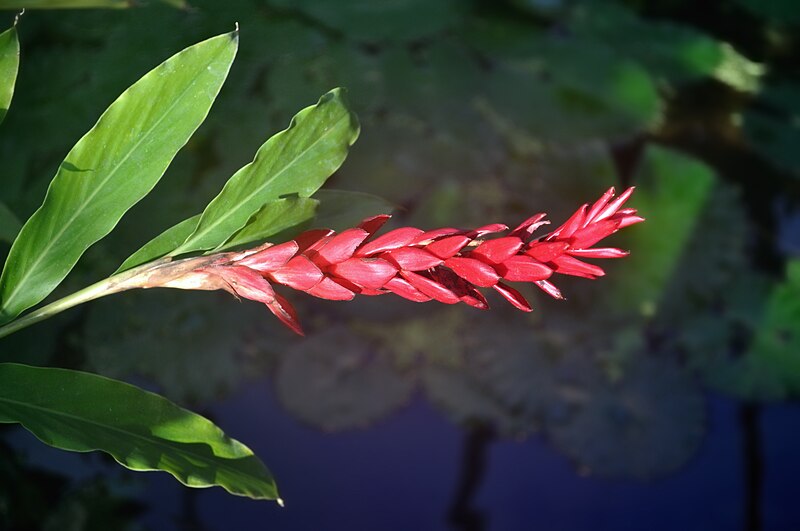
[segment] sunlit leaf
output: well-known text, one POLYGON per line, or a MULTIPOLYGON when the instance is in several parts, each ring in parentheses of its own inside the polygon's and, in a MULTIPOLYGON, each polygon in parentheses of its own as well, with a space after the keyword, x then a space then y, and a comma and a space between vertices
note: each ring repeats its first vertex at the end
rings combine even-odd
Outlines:
POLYGON ((12 242, 21 228, 21 224, 14 214, 12 213, 4 203, 0 202, 0 241, 12 242))
POLYGON ((317 104, 301 111, 295 116, 287 129, 271 137, 258 151, 253 162, 243 167, 230 178, 221 192, 205 209, 196 229, 181 246, 171 252, 172 256, 188 252, 213 249, 227 240, 244 226, 253 215, 267 203, 293 193, 305 198, 311 196, 343 162, 350 147, 358 137, 359 127, 356 117, 347 106, 342 89, 335 89, 322 97, 317 104))
POLYGON ((207 419, 181 408, 162 397, 127 384, 88 373, 54 368, 40 368, 3 362, 0 366, 0 423, 19 423, 43 442, 61 449, 80 452, 98 450, 111 454, 122 466, 139 471, 161 470, 171 474, 187 486, 200 487, 220 486, 232 493, 258 499, 278 499, 278 494, 272 475, 249 448, 225 435, 221 430, 207 419))
POLYGON ((12 247, 0 281, 0 322, 9 320, 46 297, 70 271, 87 248, 110 232, 125 212, 149 192, 159 180, 175 155, 205 118, 227 75, 238 47, 238 33, 230 33, 213 38, 188 48, 174 56, 147 74, 127 90, 110 106, 97 123, 74 147, 60 166, 42 205, 24 225, 12 247))
POLYGON ((9 107, 14 91, 15 84, 19 66, 19 55, 20 51, 16 28, 13 27, 0 34, 0 122, 2 122, 9 107))

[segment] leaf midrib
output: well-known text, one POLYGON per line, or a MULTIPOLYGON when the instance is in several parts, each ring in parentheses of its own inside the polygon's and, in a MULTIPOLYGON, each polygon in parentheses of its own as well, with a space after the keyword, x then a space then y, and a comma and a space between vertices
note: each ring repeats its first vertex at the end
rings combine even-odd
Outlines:
MULTIPOLYGON (((263 184, 245 197, 239 204, 243 205, 247 203, 255 196, 277 179, 281 174, 291 167, 309 151, 335 131, 343 120, 351 118, 349 112, 346 112, 340 119, 336 120, 332 126, 305 149, 301 152, 263 184)), ((172 252, 170 256, 186 252, 190 252, 192 249, 186 250, 185 246, 191 242, 199 240, 210 232, 240 209, 233 208, 228 214, 218 218, 216 221, 206 226, 204 230, 188 237, 187 241, 172 252)), ((198 222, 198 227, 202 222, 202 217, 198 222)), ((281 133, 288 133, 290 130, 286 130, 281 133)), ((193 249, 196 250, 205 250, 203 249, 193 249)))
MULTIPOLYGON (((0 397, 0 402, 4 402, 24 408, 41 411, 52 415, 70 419, 82 423, 135 438, 151 445, 195 457, 200 461, 210 465, 225 469, 236 474, 245 474, 247 473, 229 466, 225 462, 221 463, 207 458, 207 457, 189 450, 181 449, 169 444, 164 443, 155 436, 149 438, 141 434, 81 417, 61 411, 41 406, 37 406, 26 402, 22 402, 4 397, 0 397)), ((101 448, 94 448, 88 451, 102 451, 110 454, 116 458, 118 457, 111 451, 101 448)), ((29 426, 24 421, 15 421, 29 429, 29 426)), ((202 444, 211 444, 200 441, 195 442, 202 444)), ((252 453, 245 457, 255 457, 252 453)), ((221 459, 233 459, 218 456, 221 459)), ((193 444, 191 443, 176 443, 179 444, 193 444)), ((130 468, 136 470, 131 464, 130 468)), ((163 470, 155 468, 150 470, 163 470)))
MULTIPOLYGON (((109 181, 139 147, 175 108, 186 93, 195 86, 198 79, 205 73, 207 69, 202 69, 173 101, 162 115, 134 145, 120 161, 108 174, 87 198, 55 235, 51 237, 35 261, 26 270, 17 282, 15 287, 8 296, 2 302, 2 308, 9 308, 9 302, 14 300, 23 285, 50 251, 57 240, 61 238, 68 228, 85 209, 87 204, 107 185, 109 181)), ((216 59, 227 48, 223 47, 212 59, 216 59)), ((108 111, 108 109, 99 117, 98 124, 108 111)), ((44 206, 43 204, 34 215, 38 214, 44 206)), ((79 140, 79 144, 86 136, 86 135, 79 140)), ((157 69, 167 63, 162 63, 157 69)), ((209 65, 212 61, 207 61, 209 65)), ((150 72, 144 76, 149 76, 150 72)))

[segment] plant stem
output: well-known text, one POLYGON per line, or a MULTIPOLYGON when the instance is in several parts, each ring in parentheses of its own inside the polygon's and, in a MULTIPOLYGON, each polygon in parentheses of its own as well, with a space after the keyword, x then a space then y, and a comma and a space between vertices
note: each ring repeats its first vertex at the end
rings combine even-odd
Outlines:
POLYGON ((122 289, 114 289, 120 275, 117 275, 96 283, 23 316, 0 328, 0 338, 4 337, 80 304, 96 299, 103 296, 122 291, 122 289))
MULTIPOLYGON (((38 309, 0 327, 0 338, 4 337, 73 307, 101 297, 136 288, 167 287, 184 287, 176 284, 169 285, 170 282, 180 278, 197 267, 201 267, 218 260, 225 255, 219 255, 200 257, 174 261, 167 258, 148 263, 112 276, 38 309)), ((217 287, 208 287, 192 286, 184 289, 217 289, 217 287)))

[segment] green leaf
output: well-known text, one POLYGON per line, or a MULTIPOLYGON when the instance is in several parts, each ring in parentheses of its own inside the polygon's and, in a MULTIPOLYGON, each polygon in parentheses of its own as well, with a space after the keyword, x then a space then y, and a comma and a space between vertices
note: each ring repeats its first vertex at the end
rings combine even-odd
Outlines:
POLYGON ((345 102, 343 89, 335 89, 322 97, 317 104, 300 111, 293 119, 288 128, 269 139, 258 151, 253 162, 243 167, 232 176, 218 196, 207 206, 194 233, 169 255, 214 249, 244 227, 250 218, 267 203, 286 195, 296 194, 302 197, 310 197, 343 162, 351 145, 355 142, 359 133, 358 121, 345 102))
POLYGON ((0 122, 2 122, 9 107, 14 91, 15 83, 19 66, 19 55, 20 51, 16 28, 13 27, 0 34, 0 122))
POLYGON ((3 362, 0 366, 0 423, 19 423, 43 442, 61 449, 80 452, 99 450, 111 454, 122 466, 139 471, 163 470, 171 474, 184 484, 193 487, 221 486, 230 493, 257 499, 278 499, 277 488, 269 471, 250 449, 239 442, 228 437, 210 421, 178 406, 162 397, 122 382, 83 372, 52 368, 41 368, 3 362))
POLYGON ((47 296, 70 271, 87 248, 108 234, 127 211, 154 187, 175 155, 204 120, 228 73, 238 47, 238 34, 234 32, 218 36, 183 50, 147 74, 123 93, 105 112, 94 127, 74 147, 61 165, 49 188, 43 204, 24 225, 12 247, 0 281, 0 322, 9 321, 47 296))
POLYGON ((0 202, 0 241, 12 242, 19 231, 21 226, 21 224, 14 214, 10 211, 6 205, 0 202))
MULTIPOLYGON (((366 193, 335 190, 320 190, 314 195, 314 199, 302 198, 283 198, 266 204, 252 217, 244 227, 223 244, 213 251, 216 252, 251 243, 262 241, 271 236, 278 234, 289 238, 295 235, 291 232, 283 232, 291 229, 295 229, 313 218, 314 226, 341 230, 354 226, 365 218, 379 214, 389 213, 397 207, 381 197, 366 193)), ((175 225, 146 244, 124 262, 115 274, 162 257, 180 245, 197 227, 201 215, 196 215, 175 225)))
POLYGON ((244 245, 262 241, 269 237, 299 225, 313 218, 320 201, 308 198, 284 198, 267 203, 255 214, 251 218, 245 226, 224 243, 213 251, 217 252, 244 245))
POLYGON ((200 213, 178 223, 147 243, 128 258, 123 263, 117 270, 115 274, 162 257, 180 245, 195 229, 200 218, 200 213))

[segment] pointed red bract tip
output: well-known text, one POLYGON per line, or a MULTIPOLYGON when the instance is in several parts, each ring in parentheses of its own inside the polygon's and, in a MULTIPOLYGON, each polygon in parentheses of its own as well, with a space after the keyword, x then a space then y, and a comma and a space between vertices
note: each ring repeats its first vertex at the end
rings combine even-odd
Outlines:
POLYGON ((437 301, 447 304, 462 303, 485 310, 490 306, 478 288, 492 288, 517 309, 528 312, 533 309, 520 292, 502 281, 533 283, 551 297, 563 299, 561 292, 550 280, 556 273, 593 279, 605 275, 603 268, 582 259, 607 259, 627 257, 628 251, 610 247, 592 247, 597 243, 622 228, 644 221, 633 208, 621 208, 634 191, 631 187, 615 198, 612 187, 590 206, 585 203, 551 234, 534 239, 533 232, 548 222, 543 214, 533 215, 504 236, 485 239, 486 235, 509 230, 505 224, 493 223, 470 231, 452 228, 444 228, 426 231, 411 227, 398 228, 376 237, 376 233, 391 216, 379 215, 365 219, 359 226, 337 233, 326 228, 303 232, 293 241, 275 245, 266 244, 240 253, 222 253, 208 265, 163 285, 187 289, 225 289, 237 296, 263 302, 285 324, 298 334, 302 334, 295 310, 287 300, 273 290, 270 282, 287 286, 327 300, 351 300, 357 294, 373 296, 391 293, 415 302, 437 301))

